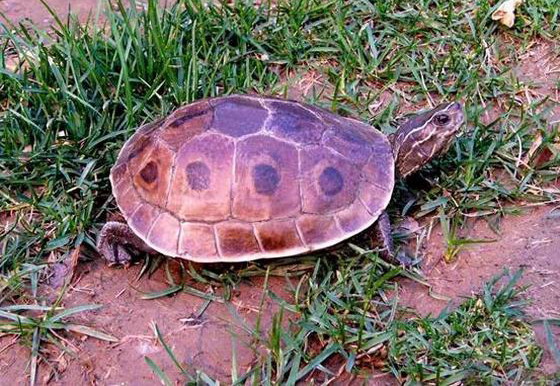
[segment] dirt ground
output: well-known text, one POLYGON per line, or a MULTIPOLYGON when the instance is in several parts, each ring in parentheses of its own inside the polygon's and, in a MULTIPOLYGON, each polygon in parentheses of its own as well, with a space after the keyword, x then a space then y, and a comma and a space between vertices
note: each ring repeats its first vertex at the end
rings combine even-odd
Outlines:
MULTIPOLYGON (((399 295, 401 305, 411 307, 422 315, 437 315, 446 307, 460 302, 461 298, 479 293, 484 283, 507 267, 512 273, 521 268, 524 272, 521 284, 530 286, 525 294, 531 303, 525 308, 530 320, 560 317, 560 207, 550 206, 526 208, 521 216, 509 216, 501 222, 499 235, 495 234, 484 220, 471 221, 461 233, 461 237, 472 239, 496 240, 495 242, 475 244, 465 248, 454 263, 448 264, 442 258, 445 247, 445 241, 439 227, 432 234, 424 257, 423 270, 431 287, 431 291, 437 295, 431 296, 427 288, 415 282, 404 279, 399 295), (451 298, 451 305, 449 300, 438 300, 439 296, 451 298)), ((549 374, 559 370, 548 350, 542 362, 542 369, 549 374)), ((539 344, 547 346, 541 324, 535 324, 539 344)), ((560 328, 556 328, 556 339, 560 338, 560 328)))
MULTIPOLYGON (((80 264, 76 273, 78 278, 64 297, 64 304, 68 307, 94 303, 106 305, 98 311, 83 314, 75 319, 77 323, 89 325, 119 338, 120 343, 112 344, 95 339, 72 340, 71 346, 79 355, 75 358, 68 357, 55 362, 56 371, 62 373, 62 379, 51 379, 61 385, 91 384, 108 385, 154 385, 155 377, 143 359, 146 355, 158 364, 172 380, 174 375, 179 385, 181 378, 164 350, 154 337, 153 325, 157 325, 167 343, 171 346, 177 358, 191 369, 202 369, 210 376, 227 381, 231 375, 233 345, 235 345, 238 373, 242 375, 258 354, 249 349, 250 336, 243 328, 245 323, 254 328, 264 285, 264 277, 257 277, 239 286, 233 296, 232 303, 236 310, 233 314, 225 305, 213 302, 199 319, 194 316, 205 302, 202 298, 185 294, 153 300, 141 300, 142 293, 164 290, 167 286, 164 269, 160 269, 148 279, 135 280, 140 270, 140 264, 127 269, 108 269, 101 260, 80 264)), ((14 344, 0 356, 0 384, 6 384, 7 380, 17 379, 23 383, 28 351, 14 344)), ((267 300, 262 308, 260 326, 265 332, 270 328, 272 316, 278 311, 278 305, 267 300)), ((288 298, 287 292, 283 291, 284 279, 272 277, 268 284, 278 295, 288 298)), ((54 373, 45 366, 41 366, 42 384, 54 373)), ((11 342, 5 338, 0 347, 11 342)))
MULTIPOLYGON (((155 378, 144 361, 145 356, 151 357, 169 375, 179 381, 180 377, 164 350, 154 337, 153 324, 157 325, 168 344, 172 347, 178 358, 192 369, 203 369, 206 373, 227 383, 232 365, 232 345, 235 345, 238 373, 242 374, 261 353, 252 351, 247 344, 252 340, 243 326, 244 322, 253 329, 258 315, 261 315, 261 330, 266 331, 270 328, 272 315, 279 310, 277 304, 267 299, 259 314, 264 278, 256 277, 238 286, 233 297, 234 312, 223 304, 213 302, 199 319, 192 318, 205 302, 198 297, 182 293, 176 296, 152 300, 141 299, 142 293, 158 291, 168 287, 163 269, 159 269, 152 277, 135 281, 140 269, 139 265, 126 269, 107 268, 101 260, 79 263, 73 286, 66 294, 62 303, 67 307, 93 303, 105 305, 102 309, 75 317, 74 322, 89 325, 119 338, 120 343, 112 344, 94 339, 72 339, 69 343, 71 348, 78 353, 77 357, 61 356, 51 364, 62 374, 60 379, 51 379, 55 384, 146 385, 154 384, 155 378)), ((527 293, 529 299, 534 301, 526 308, 530 319, 560 318, 560 237, 560 209, 550 206, 526 209, 523 215, 507 218, 502 222, 500 236, 493 233, 483 220, 473 221, 461 236, 480 239, 498 239, 493 243, 476 245, 463 250, 455 263, 447 264, 441 258, 445 244, 441 232, 435 227, 426 252, 425 273, 437 297, 431 297, 427 288, 414 282, 402 280, 398 295, 402 304, 413 308, 421 314, 437 314, 448 305, 448 301, 438 299, 442 296, 450 297, 455 305, 464 296, 469 296, 479 291, 484 282, 507 267, 512 270, 524 268, 523 283, 531 285, 527 293)), ((29 350, 12 342, 11 338, 1 338, 0 343, 0 385, 11 379, 24 383, 29 350)), ((268 287, 282 297, 289 299, 285 278, 271 277, 268 287)), ((547 350, 541 367, 547 374, 559 370, 547 350)), ((56 373, 46 366, 41 366, 42 384, 56 373)), ((546 341, 541 327, 537 324, 536 329, 539 342, 546 347, 546 341)), ((374 378, 368 384, 393 384, 389 379, 374 378)), ((556 333, 560 336, 560 329, 555 329, 556 333)))
MULTIPOLYGON (((8 20, 15 23, 28 19, 32 20, 35 24, 41 27, 48 27, 53 24, 54 20, 47 9, 41 4, 39 0, 0 0, 0 12, 4 13, 8 20)), ((63 19, 69 14, 69 10, 74 14, 79 16, 80 21, 85 21, 90 14, 95 15, 98 8, 103 5, 104 0, 50 0, 46 3, 63 19)))
MULTIPOLYGON (((181 379, 163 348, 154 337, 153 326, 157 325, 179 359, 192 369, 199 368, 227 383, 233 363, 232 351, 236 352, 237 367, 239 375, 262 353, 254 352, 247 343, 252 340, 242 323, 255 326, 264 284, 264 277, 255 277, 238 286, 233 297, 234 312, 225 305, 213 302, 200 318, 191 318, 205 303, 201 298, 183 293, 176 296, 152 300, 143 300, 140 293, 161 290, 167 287, 164 270, 160 269, 153 276, 136 281, 140 265, 125 270, 108 268, 101 260, 79 263, 75 275, 75 280, 62 301, 66 307, 95 303, 105 305, 99 310, 78 315, 74 320, 119 337, 119 343, 112 344, 91 338, 73 339, 66 342, 78 355, 59 355, 57 349, 53 348, 52 368, 41 364, 39 378, 41 384, 51 382, 62 385, 90 384, 109 385, 153 385, 157 380, 143 359, 150 356, 174 381, 181 379), (61 379, 54 378, 55 373, 61 373, 61 379)), ((447 264, 442 259, 445 242, 439 228, 435 227, 425 249, 424 271, 435 293, 451 298, 454 305, 463 297, 478 292, 483 283, 506 267, 512 269, 524 268, 523 283, 531 285, 526 295, 534 302, 526 309, 531 320, 560 317, 560 207, 548 206, 525 207, 521 216, 509 216, 501 221, 499 235, 492 232, 484 220, 472 220, 460 237, 497 240, 493 242, 470 246, 461 251, 455 263, 447 264)), ((558 49, 543 43, 531 48, 522 67, 518 69, 519 76, 538 85, 537 91, 526 94, 527 99, 547 95, 559 101, 557 85, 560 73, 558 49)), ((21 384, 27 381, 29 349, 18 344, 8 336, 0 339, 0 384, 21 384)), ((403 303, 423 314, 436 314, 449 304, 430 295, 427 287, 402 279, 398 295, 403 303)), ((14 23, 28 17, 47 28, 53 20, 38 0, 0 0, 0 9, 14 23)), ((90 10, 103 1, 87 0, 49 0, 53 10, 64 16, 69 6, 85 20, 90 10)), ((275 303, 265 300, 260 328, 265 332, 271 325, 272 315, 279 309, 275 303)), ((268 286, 278 295, 289 297, 284 278, 272 277, 268 286)), ((560 369, 547 350, 542 365, 543 372, 551 373, 560 369)), ((543 347, 548 347, 541 326, 535 323, 536 334, 543 347)), ((374 378, 366 382, 373 385, 392 384, 388 379, 374 378)), ((560 108, 551 113, 551 123, 560 120, 560 108)), ((555 327, 555 340, 560 343, 560 328, 555 327)))

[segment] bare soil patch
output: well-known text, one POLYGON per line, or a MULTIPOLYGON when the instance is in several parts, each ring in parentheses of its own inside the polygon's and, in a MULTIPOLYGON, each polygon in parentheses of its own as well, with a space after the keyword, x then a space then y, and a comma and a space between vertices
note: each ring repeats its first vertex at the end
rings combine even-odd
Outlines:
POLYGON ((539 99, 548 98, 550 109, 547 119, 551 125, 560 123, 560 45, 556 42, 551 42, 539 40, 532 45, 527 52, 520 55, 518 66, 514 68, 515 76, 527 86, 524 92, 524 96, 527 102, 531 103, 539 99))
MULTIPOLYGON (((39 27, 50 27, 54 22, 54 18, 39 0, 0 0, 0 12, 4 13, 9 21, 16 23, 29 19, 39 27)), ((49 0, 48 3, 54 12, 63 20, 71 13, 78 16, 80 21, 86 21, 89 15, 95 15, 98 8, 103 6, 104 1, 100 0, 49 0)))
MULTIPOLYGON (((150 300, 142 299, 143 293, 153 293, 167 288, 165 269, 159 269, 150 277, 136 280, 142 265, 136 265, 126 269, 110 269, 99 259, 91 262, 81 262, 75 274, 76 280, 64 296, 63 304, 67 307, 96 303, 105 305, 100 310, 79 315, 74 319, 78 323, 90 326, 119 338, 120 343, 112 344, 94 339, 70 339, 70 347, 78 354, 58 356, 60 352, 52 347, 54 355, 49 357, 48 363, 43 361, 39 371, 44 384, 48 379, 64 385, 91 384, 112 384, 153 385, 156 379, 143 358, 147 356, 158 364, 171 379, 183 380, 162 346, 155 337, 153 326, 157 325, 165 341, 173 350, 178 360, 191 370, 201 369, 209 375, 228 383, 233 365, 233 351, 236 356, 238 374, 243 374, 260 353, 253 346, 251 337, 246 328, 254 329, 258 318, 261 330, 265 332, 270 329, 273 315, 279 311, 278 305, 266 298, 261 308, 264 277, 256 277, 237 286, 229 306, 214 301, 198 318, 206 300, 184 293, 175 296, 150 300)), ((0 384, 16 380, 16 384, 23 384, 26 380, 25 370, 30 352, 18 345, 11 345, 11 338, 2 338, 0 342, 0 348, 7 346, 0 359, 0 384)), ((284 290, 285 278, 271 277, 268 285, 280 296, 289 300, 289 294, 284 290)), ((171 270, 177 273, 179 264, 173 261, 171 270)), ((57 295, 50 292, 49 297, 57 295)))
MULTIPOLYGON (((442 258, 446 243, 440 228, 435 228, 425 250, 424 273, 431 286, 432 296, 429 288, 408 280, 403 280, 401 290, 398 295, 403 306, 408 306, 420 314, 436 316, 447 307, 452 307, 461 302, 461 298, 470 296, 479 292, 483 284, 504 269, 514 270, 524 269, 522 284, 530 286, 526 292, 530 304, 525 308, 530 320, 536 320, 560 317, 560 214, 558 207, 550 206, 534 208, 526 208, 521 216, 509 216, 501 221, 498 235, 493 231, 485 220, 473 220, 461 233, 461 238, 495 240, 495 242, 477 244, 464 248, 455 262, 448 264, 442 258), (446 301, 443 297, 451 299, 446 301)), ((548 349, 543 360, 543 370, 548 373, 552 373, 560 369, 555 363, 548 349)), ((541 323, 536 323, 536 330, 539 341, 543 347, 547 347, 541 323)), ((553 328, 556 333, 556 339, 560 342, 560 328, 553 328)))

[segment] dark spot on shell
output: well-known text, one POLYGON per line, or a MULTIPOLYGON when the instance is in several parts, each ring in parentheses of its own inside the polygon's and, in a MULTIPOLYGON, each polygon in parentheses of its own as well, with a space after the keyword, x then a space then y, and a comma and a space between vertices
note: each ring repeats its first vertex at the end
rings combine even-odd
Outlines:
POLYGON ((200 161, 189 163, 186 168, 187 177, 187 181, 191 189, 197 191, 202 191, 208 189, 210 182, 210 175, 211 173, 209 167, 204 163, 200 161))
POLYGON ((276 190, 280 182, 280 177, 277 170, 273 166, 266 164, 259 164, 254 167, 252 172, 254 185, 256 192, 260 194, 267 195, 272 195, 276 190))
POLYGON ((149 161, 140 172, 141 177, 146 183, 150 184, 154 182, 157 178, 158 177, 158 173, 157 164, 153 161, 149 161))
POLYGON ((344 181, 343 177, 339 171, 333 167, 328 167, 324 169, 319 178, 319 184, 322 191, 325 195, 329 196, 333 196, 341 192, 344 186, 344 181))

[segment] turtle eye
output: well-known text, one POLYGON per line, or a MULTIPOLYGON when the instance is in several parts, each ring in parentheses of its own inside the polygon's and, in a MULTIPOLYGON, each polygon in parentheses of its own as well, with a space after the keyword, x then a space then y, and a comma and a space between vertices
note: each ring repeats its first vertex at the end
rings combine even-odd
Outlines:
POLYGON ((449 123, 450 121, 450 117, 448 114, 442 113, 443 114, 439 114, 434 117, 434 123, 439 126, 443 126, 449 123))

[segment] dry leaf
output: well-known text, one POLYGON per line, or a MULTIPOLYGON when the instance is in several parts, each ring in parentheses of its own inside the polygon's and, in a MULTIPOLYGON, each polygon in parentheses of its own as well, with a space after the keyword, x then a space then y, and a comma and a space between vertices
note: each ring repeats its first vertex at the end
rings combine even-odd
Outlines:
POLYGON ((52 275, 50 278, 50 285, 54 288, 59 288, 66 284, 70 284, 73 278, 76 267, 77 266, 81 250, 81 247, 76 247, 62 262, 53 264, 51 267, 51 271, 52 275))
POLYGON ((492 15, 492 20, 498 21, 503 24, 510 28, 513 26, 515 20, 515 16, 514 12, 517 6, 521 4, 524 0, 505 0, 499 7, 492 15))
POLYGON ((533 163, 534 167, 538 168, 551 161, 560 154, 560 143, 553 143, 543 148, 541 152, 535 157, 533 163))
POLYGON ((543 140, 542 136, 540 133, 536 133, 534 141, 529 150, 525 156, 522 162, 524 165, 528 165, 530 161, 533 157, 534 156, 536 151, 541 147, 543 140))

